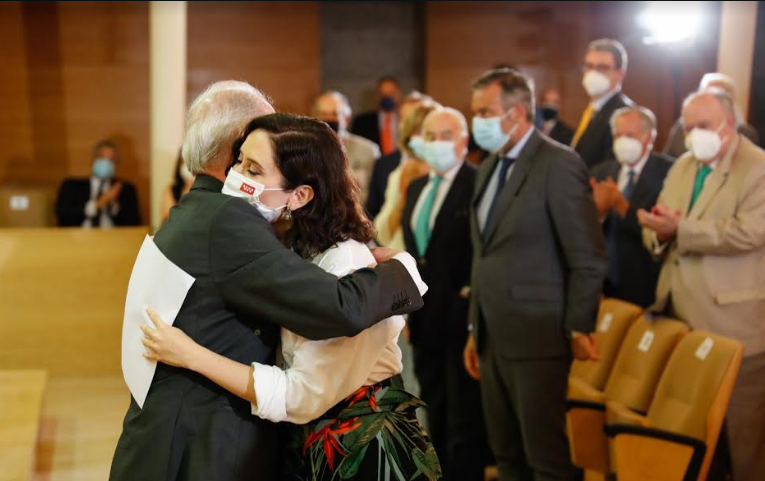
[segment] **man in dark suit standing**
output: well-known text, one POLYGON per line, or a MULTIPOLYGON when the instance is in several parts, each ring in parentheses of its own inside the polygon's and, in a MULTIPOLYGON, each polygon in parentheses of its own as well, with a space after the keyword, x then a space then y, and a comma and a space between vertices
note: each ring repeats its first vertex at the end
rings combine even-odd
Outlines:
POLYGON ((468 137, 467 121, 459 111, 449 108, 440 108, 428 114, 423 124, 425 161, 432 167, 429 175, 413 181, 408 190, 402 225, 407 250, 418 262, 423 279, 429 286, 423 309, 410 315, 409 326, 414 353, 414 368, 421 387, 421 396, 428 406, 428 432, 443 466, 444 480, 465 481, 480 481, 484 479, 485 456, 488 449, 483 429, 483 417, 478 383, 467 375, 462 360, 462 351, 467 338, 467 317, 470 269, 472 257, 469 223, 469 214, 475 179, 475 167, 466 160, 468 137))
MULTIPOLYGON (((221 194, 235 139, 253 117, 274 112, 262 92, 245 83, 226 80, 212 85, 190 105, 182 154, 196 180, 190 192, 185 195, 153 240, 165 256, 196 279, 174 323, 199 344, 240 363, 274 363, 280 326, 313 340, 354 335, 384 318, 413 311, 422 306, 415 260, 405 252, 388 261, 389 254, 378 255, 378 268, 362 270, 340 279, 303 259, 280 243, 267 219, 243 199, 221 194)), ((281 451, 279 426, 252 416, 250 404, 191 371, 159 364, 143 409, 132 399, 112 463, 110 481, 157 481, 210 480, 225 481, 277 479, 281 451)))
POLYGON ((56 213, 60 227, 110 228, 118 226, 137 226, 141 224, 136 189, 130 182, 115 177, 116 168, 119 163, 119 152, 115 142, 103 140, 94 145, 92 173, 91 177, 87 179, 70 178, 65 180, 60 188, 56 204, 56 213))
POLYGON ((513 69, 488 71, 474 83, 471 106, 475 141, 492 154, 479 168, 471 211, 471 230, 474 256, 471 275, 470 334, 464 351, 467 371, 481 382, 481 390, 490 443, 498 463, 500 480, 575 480, 577 473, 571 462, 565 428, 566 395, 572 355, 578 359, 598 359, 590 334, 594 329, 607 263, 604 241, 594 203, 585 164, 572 150, 550 140, 533 128, 534 98, 532 81, 513 69))
POLYGON ((398 110, 401 100, 401 88, 397 79, 390 76, 384 76, 378 81, 377 88, 379 107, 378 111, 362 113, 354 119, 351 129, 352 133, 368 139, 378 144, 384 157, 396 151, 398 118, 398 110))
POLYGON ((559 114, 561 102, 560 92, 556 89, 552 88, 548 88, 543 93, 540 99, 540 107, 538 110, 541 116, 542 122, 542 126, 540 130, 552 139, 564 145, 570 145, 573 138, 574 132, 572 128, 559 118, 559 114))
POLYGON ((635 104, 621 92, 621 86, 627 71, 627 53, 620 42, 610 39, 600 39, 589 43, 583 66, 583 85, 590 99, 588 106, 583 113, 573 139, 571 145, 590 168, 600 163, 614 158, 612 148, 613 141, 609 124, 610 118, 617 109, 635 104))
POLYGON ((643 209, 650 212, 659 196, 666 176, 674 160, 652 151, 656 136, 656 120, 654 114, 648 109, 636 106, 619 109, 614 113, 611 122, 616 160, 607 161, 597 165, 591 170, 594 197, 603 225, 609 256, 609 268, 604 287, 604 294, 647 308, 654 303, 656 286, 661 265, 643 246, 642 227, 638 224, 637 211, 643 209))

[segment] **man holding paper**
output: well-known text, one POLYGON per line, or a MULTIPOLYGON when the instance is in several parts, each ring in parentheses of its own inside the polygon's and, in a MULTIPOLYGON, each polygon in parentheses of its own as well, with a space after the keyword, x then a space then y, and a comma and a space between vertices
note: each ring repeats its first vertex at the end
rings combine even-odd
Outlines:
MULTIPOLYGON (((373 269, 363 269, 340 279, 299 257, 280 243, 267 220, 244 200, 220 193, 232 153, 232 144, 251 118, 274 112, 272 106, 261 92, 246 83, 228 81, 213 84, 192 103, 187 118, 183 157, 197 179, 153 240, 168 259, 196 279, 174 323, 200 345, 240 363, 273 363, 281 326, 310 339, 352 336, 386 318, 418 309, 423 303, 416 283, 421 282, 411 255, 387 251, 375 254, 380 265, 373 269)), ((143 409, 132 399, 114 458, 110 477, 112 481, 276 479, 280 444, 278 426, 251 415, 249 404, 193 372, 159 364, 143 409)))

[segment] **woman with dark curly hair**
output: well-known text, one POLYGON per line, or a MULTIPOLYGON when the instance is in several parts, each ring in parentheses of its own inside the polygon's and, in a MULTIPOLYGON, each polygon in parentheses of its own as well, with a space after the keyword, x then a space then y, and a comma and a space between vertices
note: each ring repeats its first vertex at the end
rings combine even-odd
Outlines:
MULTIPOLYGON (((441 477, 440 466, 434 450, 414 413, 423 403, 405 391, 399 374, 402 368, 398 337, 405 324, 400 316, 389 318, 354 337, 312 342, 282 328, 282 367, 254 363, 252 367, 232 361, 197 344, 181 330, 168 326, 152 311, 156 329, 144 328, 147 358, 196 371, 235 394, 251 402, 253 414, 269 421, 303 424, 290 458, 285 464, 291 479, 318 481, 334 479, 376 480, 380 479, 435 480, 441 477)), ((360 203, 359 192, 341 144, 328 125, 315 119, 285 114, 273 114, 254 119, 234 147, 234 160, 222 192, 246 199, 277 227, 285 244, 300 255, 339 277, 376 262, 366 244, 374 238, 374 230, 360 203)))

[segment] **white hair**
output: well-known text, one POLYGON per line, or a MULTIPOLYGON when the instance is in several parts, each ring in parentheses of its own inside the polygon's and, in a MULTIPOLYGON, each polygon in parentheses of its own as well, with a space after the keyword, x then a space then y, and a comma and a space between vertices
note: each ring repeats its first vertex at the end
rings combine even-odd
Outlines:
POLYGON ((616 120, 625 115, 632 113, 636 113, 640 116, 643 132, 648 133, 650 132, 651 136, 655 139, 657 135, 657 121, 655 116, 651 110, 641 106, 627 106, 619 109, 614 112, 609 121, 612 133, 615 131, 616 120))
POLYGON ((314 111, 316 111, 318 102, 322 97, 326 96, 330 96, 334 98, 340 105, 337 114, 341 116, 348 117, 352 117, 352 110, 348 99, 345 95, 338 91, 334 90, 328 90, 317 97, 314 103, 314 111))
POLYGON ((708 88, 711 83, 716 83, 724 85, 724 89, 728 92, 731 97, 735 96, 736 84, 732 77, 723 73, 713 72, 713 73, 705 73, 700 82, 699 90, 704 90, 708 88))
POLYGON ((721 89, 728 93, 733 103, 734 113, 737 125, 745 123, 745 120, 743 114, 736 103, 736 84, 733 78, 725 74, 717 72, 703 74, 699 87, 699 91, 709 90, 711 88, 716 88, 721 89), (716 87, 710 87, 713 83, 719 85, 716 87))
POLYGON ((683 112, 685 111, 689 104, 699 97, 710 96, 714 97, 720 104, 723 108, 724 112, 734 118, 734 125, 737 129, 740 124, 737 114, 737 110, 733 100, 729 93, 721 88, 712 87, 695 92, 687 96, 683 103, 682 108, 683 112))
POLYGON ((443 114, 449 115, 456 119, 460 125, 460 131, 463 136, 468 136, 469 134, 467 121, 464 115, 459 110, 449 107, 443 107, 439 106, 428 114, 423 121, 423 125, 432 117, 443 114))
POLYGON ((245 82, 229 80, 213 83, 192 102, 187 113, 184 139, 182 149, 182 156, 190 172, 196 175, 205 172, 216 162, 227 162, 231 156, 230 150, 234 140, 241 135, 248 122, 254 118, 275 112, 269 98, 258 89, 245 82))

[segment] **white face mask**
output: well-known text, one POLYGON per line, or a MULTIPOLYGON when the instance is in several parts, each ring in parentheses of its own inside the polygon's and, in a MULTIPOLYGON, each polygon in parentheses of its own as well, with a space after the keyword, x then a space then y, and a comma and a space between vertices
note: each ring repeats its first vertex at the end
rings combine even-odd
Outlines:
POLYGON ((619 136, 614 142, 613 147, 614 153, 617 159, 621 164, 631 166, 636 164, 641 158, 643 154, 643 143, 634 138, 626 136, 619 136))
POLYGON ((475 116, 472 120, 472 128, 474 139, 481 148, 491 153, 497 152, 508 142, 510 138, 517 129, 517 123, 508 133, 504 133, 501 125, 503 116, 487 118, 475 116))
POLYGON ((455 153, 455 142, 451 141, 444 141, 437 140, 425 142, 425 155, 424 159, 436 173, 444 173, 456 165, 459 160, 455 153))
POLYGON ((719 133, 725 124, 723 123, 714 131, 696 128, 686 135, 685 140, 685 145, 688 150, 692 152, 693 156, 700 161, 705 162, 710 160, 717 156, 722 146, 723 141, 719 133))
POLYGON ((611 82, 609 77, 602 73, 595 70, 590 70, 583 76, 582 84, 589 96, 593 98, 599 97, 608 92, 611 88, 611 82))
POLYGON ((285 208, 286 204, 280 207, 274 208, 264 205, 259 198, 260 194, 265 191, 282 191, 285 189, 279 188, 266 188, 261 184, 254 181, 237 172, 231 168, 227 177, 221 192, 226 195, 242 198, 252 205, 256 207, 258 210, 269 223, 273 223, 279 218, 281 210, 285 208))
POLYGON ((425 159, 425 143, 424 138, 420 135, 413 135, 410 139, 407 145, 412 151, 417 158, 421 159, 425 159))

